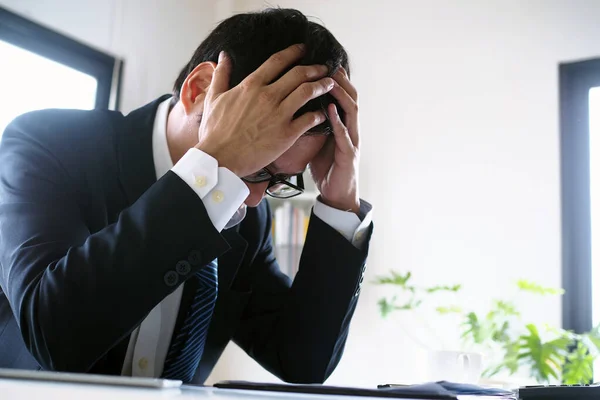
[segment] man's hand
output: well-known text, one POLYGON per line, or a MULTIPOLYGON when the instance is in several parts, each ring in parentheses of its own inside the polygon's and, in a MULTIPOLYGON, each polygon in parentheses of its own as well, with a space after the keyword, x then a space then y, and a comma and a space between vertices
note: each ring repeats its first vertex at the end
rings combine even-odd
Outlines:
POLYGON ((240 177, 253 173, 268 165, 289 149, 298 138, 307 131, 325 121, 325 116, 321 111, 307 113, 295 119, 294 114, 307 102, 332 90, 335 83, 333 79, 325 77, 328 71, 326 66, 296 66, 276 81, 274 81, 285 69, 302 58, 305 50, 303 45, 295 45, 273 55, 260 67, 237 86, 229 90, 231 62, 222 52, 205 100, 203 116, 199 130, 199 142, 196 147, 216 158, 221 166, 226 167, 240 177))
POLYGON ((334 104, 328 105, 328 114, 333 130, 333 138, 329 138, 323 148, 317 156, 310 164, 311 173, 321 194, 322 201, 329 206, 346 211, 351 211, 358 214, 360 206, 358 187, 359 143, 359 132, 357 92, 349 80, 347 72, 341 67, 333 77, 336 83, 330 93, 334 96, 345 112, 345 117, 343 123, 334 104))

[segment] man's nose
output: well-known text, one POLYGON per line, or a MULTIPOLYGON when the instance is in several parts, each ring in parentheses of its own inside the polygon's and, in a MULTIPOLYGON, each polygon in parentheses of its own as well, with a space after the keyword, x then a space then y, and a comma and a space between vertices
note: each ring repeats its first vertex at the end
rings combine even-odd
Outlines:
POLYGON ((261 201, 264 198, 266 189, 267 189, 269 182, 253 183, 246 183, 248 188, 250 192, 248 196, 245 201, 245 204, 249 207, 256 207, 261 201))

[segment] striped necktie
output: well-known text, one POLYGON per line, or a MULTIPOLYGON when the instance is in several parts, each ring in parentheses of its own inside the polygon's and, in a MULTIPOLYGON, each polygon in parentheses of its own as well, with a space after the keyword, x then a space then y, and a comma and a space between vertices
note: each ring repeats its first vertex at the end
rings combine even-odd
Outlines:
POLYGON ((197 272, 195 276, 198 281, 198 287, 192 303, 185 318, 184 322, 178 333, 173 338, 165 360, 162 378, 181 380, 186 383, 191 381, 196 371, 203 352, 217 296, 218 281, 217 268, 217 260, 215 259, 197 272))

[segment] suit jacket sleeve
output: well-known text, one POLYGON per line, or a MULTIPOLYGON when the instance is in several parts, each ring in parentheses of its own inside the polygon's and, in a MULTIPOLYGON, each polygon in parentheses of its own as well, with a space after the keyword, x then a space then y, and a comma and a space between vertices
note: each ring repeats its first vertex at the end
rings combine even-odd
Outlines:
MULTIPOLYGON (((174 173, 170 172, 152 186, 133 204, 121 212, 117 221, 96 232, 91 232, 85 220, 82 205, 75 200, 81 187, 73 184, 74 171, 65 170, 59 159, 31 133, 43 128, 38 117, 26 115, 14 121, 6 130, 0 148, 0 283, 9 300, 28 349, 45 370, 86 372, 114 346, 131 332, 159 302, 199 268, 227 250, 229 246, 213 226, 198 196, 174 173), (186 277, 175 273, 175 265, 179 260, 188 260, 191 254, 194 261, 191 271, 186 277)), ((90 123, 100 130, 110 128, 99 119, 90 123)))
POLYGON ((356 306, 366 262, 367 249, 359 250, 340 234, 313 214, 311 218, 298 272, 292 284, 280 270, 274 255, 271 231, 271 213, 268 204, 260 210, 259 220, 266 221, 263 227, 261 248, 250 269, 257 272, 252 275, 252 296, 233 340, 265 368, 284 381, 296 383, 322 383, 331 374, 341 358, 351 318, 356 306))

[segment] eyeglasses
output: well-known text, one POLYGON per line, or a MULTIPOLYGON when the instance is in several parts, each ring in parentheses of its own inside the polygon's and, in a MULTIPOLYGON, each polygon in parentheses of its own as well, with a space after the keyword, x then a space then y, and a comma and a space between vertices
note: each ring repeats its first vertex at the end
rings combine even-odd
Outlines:
POLYGON ((263 169, 251 175, 241 178, 244 181, 251 183, 255 183, 270 182, 265 191, 265 192, 272 197, 277 198, 282 198, 282 199, 294 197, 304 192, 304 183, 302 174, 293 175, 277 174, 273 174, 266 168, 263 169))

